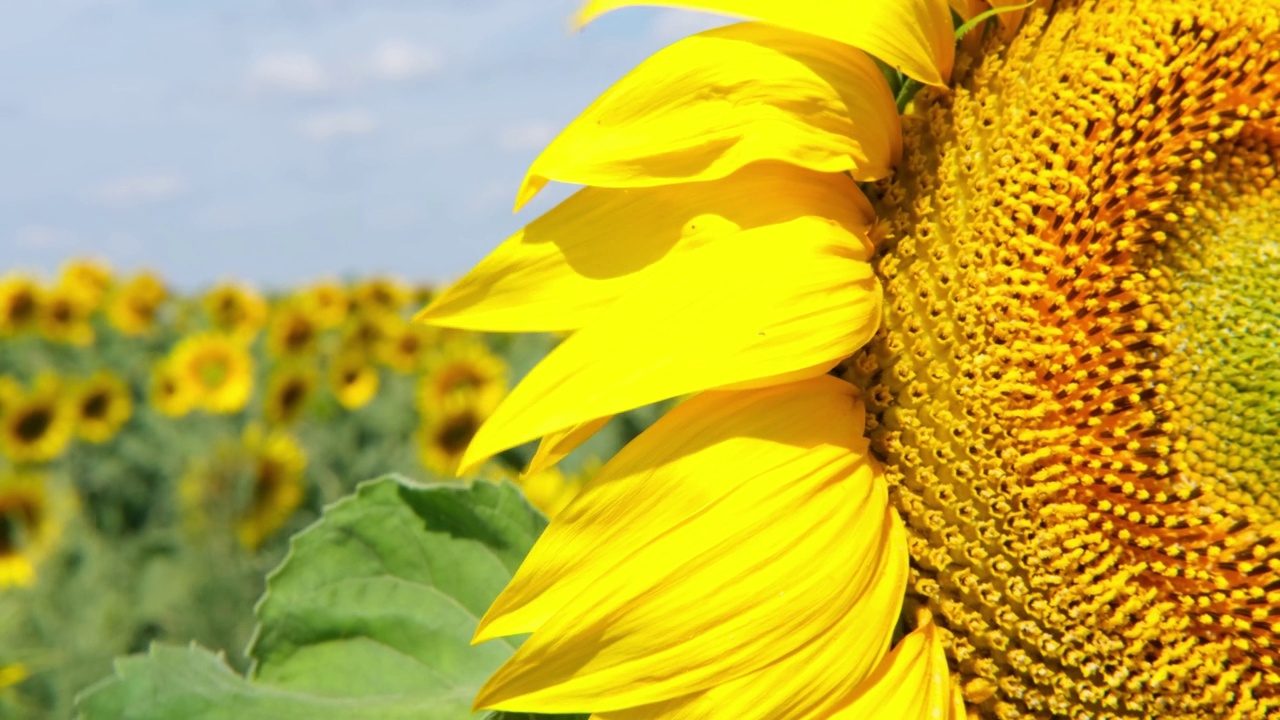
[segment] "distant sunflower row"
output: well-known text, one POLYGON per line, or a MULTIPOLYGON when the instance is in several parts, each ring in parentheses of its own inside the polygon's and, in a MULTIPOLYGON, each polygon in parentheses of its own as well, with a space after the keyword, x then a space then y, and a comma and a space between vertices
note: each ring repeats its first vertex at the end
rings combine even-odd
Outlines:
POLYGON ((44 374, 26 386, 13 377, 0 374, 0 452, 14 464, 41 463, 56 459, 76 437, 89 443, 102 443, 112 438, 133 414, 133 400, 130 390, 121 379, 105 369, 83 379, 44 374))
MULTIPOLYGON (((282 531, 303 508, 315 512, 346 484, 386 471, 412 472, 399 458, 418 463, 434 478, 452 478, 469 440, 506 394, 512 373, 508 359, 481 334, 422 326, 411 319, 432 293, 392 278, 316 282, 289 293, 265 294, 244 283, 224 282, 195 297, 176 293, 150 271, 120 278, 101 262, 73 261, 51 280, 14 272, 0 278, 0 586, 31 584, 37 563, 74 507, 101 512, 124 480, 93 478, 102 459, 144 450, 143 471, 131 470, 133 476, 166 475, 187 528, 233 535, 251 553, 282 531), (133 438, 127 452, 112 442, 125 435, 133 438), (99 448, 97 455, 84 456, 78 448, 99 448)), ((584 478, 547 468, 524 476, 500 463, 482 470, 482 476, 520 482, 534 503, 552 515, 571 499, 584 478)), ((142 502, 159 502, 168 490, 147 485, 142 502)))

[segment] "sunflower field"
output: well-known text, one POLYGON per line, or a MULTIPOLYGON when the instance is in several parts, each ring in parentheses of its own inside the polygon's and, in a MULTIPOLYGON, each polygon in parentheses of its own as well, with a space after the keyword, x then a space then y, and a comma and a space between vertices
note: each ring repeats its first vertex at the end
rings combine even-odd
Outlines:
MULTIPOLYGON (((424 552, 435 563, 418 582, 479 614, 507 580, 540 529, 607 457, 651 421, 655 407, 620 416, 569 456, 547 445, 535 460, 532 444, 509 452, 454 479, 464 448, 513 383, 559 342, 548 334, 494 335, 428 327, 412 320, 433 292, 391 277, 319 282, 280 294, 229 281, 195 294, 177 294, 152 272, 121 276, 99 261, 73 261, 53 279, 15 271, 0 279, 0 718, 127 717, 190 717, 203 681, 244 684, 244 672, 298 674, 303 684, 327 682, 377 658, 356 653, 318 675, 301 660, 275 662, 270 657, 317 640, 275 638, 300 623, 278 619, 306 600, 300 588, 328 572, 406 577, 410 570, 393 568, 397 552, 424 552), (387 551, 384 557, 346 557, 341 549, 358 536, 387 551), (146 690, 146 683, 165 685, 173 697, 146 690), (170 683, 164 673, 186 673, 187 679, 170 683), (132 662, 150 666, 129 675, 132 662), (155 696, 144 703, 129 693, 155 696)), ((469 647, 465 621, 421 642, 422 664, 397 676, 384 663, 369 681, 455 675, 477 685, 506 655, 469 647)), ((313 631, 366 636, 372 647, 394 647, 405 626, 376 622, 406 599, 373 584, 355 588, 348 627, 340 617, 301 622, 313 631)), ((283 717, 301 707, 311 717, 358 717, 314 699, 266 700, 239 688, 241 704, 226 703, 226 717, 283 717)), ((441 718, 466 714, 470 696, 460 691, 446 703, 419 686, 414 703, 440 708, 441 718)), ((391 708, 376 708, 359 717, 400 717, 391 708)), ((422 615, 445 624, 449 615, 422 615)))

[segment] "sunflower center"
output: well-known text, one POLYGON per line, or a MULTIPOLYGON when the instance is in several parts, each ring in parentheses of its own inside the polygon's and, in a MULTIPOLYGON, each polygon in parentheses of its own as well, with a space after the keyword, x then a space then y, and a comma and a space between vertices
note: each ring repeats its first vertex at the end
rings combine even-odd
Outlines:
POLYGON ((448 456, 461 455, 474 436, 480 425, 480 420, 469 412, 457 415, 443 424, 437 434, 437 444, 448 456))
POLYGON ((196 374, 197 379, 204 388, 211 390, 222 387, 229 379, 231 372, 227 360, 219 356, 211 356, 201 360, 197 365, 196 374))
POLYGON ((923 93, 905 130, 906 166, 880 189, 878 202, 894 238, 876 262, 886 293, 885 321, 875 341, 846 364, 846 376, 867 391, 870 436, 911 534, 913 573, 906 612, 925 604, 948 634, 948 652, 968 703, 984 717, 1254 717, 1279 709, 1280 533, 1274 476, 1278 411, 1274 362, 1280 285, 1269 278, 1274 246, 1280 130, 1274 100, 1280 87, 1280 33, 1273 9, 1120 0, 1054 4, 1052 16, 1035 9, 1008 48, 994 47, 951 95, 923 93))
POLYGON ((107 414, 110 404, 110 398, 108 393, 104 392, 95 392, 86 398, 82 405, 82 417, 92 420, 98 420, 104 418, 107 414))
POLYGON ((33 319, 37 311, 38 307, 36 299, 32 293, 21 291, 13 296, 10 303, 9 314, 12 321, 16 324, 21 324, 29 321, 33 319))
POLYGON ((1208 192, 1199 204, 1197 222, 1187 225, 1182 237, 1165 249, 1159 262, 1171 272, 1168 302, 1170 345, 1177 354, 1170 388, 1189 442, 1185 457, 1193 472, 1247 491, 1274 510, 1276 494, 1280 494, 1280 275, 1274 271, 1280 264, 1280 195, 1265 197, 1254 191, 1255 182, 1274 176, 1280 154, 1234 152, 1235 168, 1217 168, 1205 178, 1208 192))
POLYGON ((19 416, 14 426, 15 433, 20 440, 25 443, 34 443, 44 437, 52 425, 54 418, 54 413, 50 408, 44 407, 33 408, 19 416))
POLYGON ((291 414, 304 399, 307 393, 307 385, 305 381, 299 380, 294 380, 286 384, 281 393, 280 400, 281 408, 286 415, 291 414))
POLYGON ((312 328, 309 322, 299 318, 290 325, 286 334, 284 344, 287 351, 291 353, 299 353, 306 349, 312 340, 314 333, 312 328))

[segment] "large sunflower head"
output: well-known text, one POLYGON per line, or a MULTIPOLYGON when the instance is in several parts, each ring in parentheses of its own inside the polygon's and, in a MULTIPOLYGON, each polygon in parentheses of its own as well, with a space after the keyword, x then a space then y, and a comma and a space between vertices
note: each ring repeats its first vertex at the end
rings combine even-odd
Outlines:
POLYGON ((39 377, 29 390, 10 398, 0 414, 0 451, 12 461, 18 463, 42 463, 58 458, 67 447, 75 432, 75 410, 63 382, 51 375, 39 377))
POLYGON ((80 384, 73 396, 78 434, 82 439, 96 443, 105 442, 115 436, 133 414, 133 399, 131 390, 125 382, 113 373, 102 370, 80 384))
POLYGON ((254 288, 245 284, 228 282, 217 285, 204 295, 201 302, 212 325, 217 330, 247 340, 253 338, 264 323, 267 313, 267 303, 264 297, 254 288))
POLYGON ((250 458, 250 478, 248 499, 238 521, 237 536, 246 549, 254 550, 285 524, 302 502, 304 495, 303 475, 307 462, 305 454, 299 444, 290 436, 279 431, 264 431, 261 427, 251 426, 245 434, 244 442, 250 458))
POLYGON ((0 337, 13 335, 35 328, 40 316, 43 291, 38 282, 28 276, 21 274, 10 274, 0 278, 0 337))
MULTIPOLYGON (((533 632, 479 695, 478 706, 529 712, 594 712, 609 718, 1270 718, 1280 713, 1280 509, 1275 432, 1280 414, 1280 284, 1272 279, 1280 201, 1280 4, 1113 0, 1011 3, 993 20, 979 3, 936 0, 818 2, 691 0, 661 3, 759 20, 700 33, 657 53, 601 97, 537 158, 517 196, 520 205, 552 179, 588 186, 505 243, 424 312, 427 320, 462 329, 572 332, 500 405, 466 451, 463 468, 519 443, 572 444, 613 413, 662 398, 697 392, 623 450, 553 522, 478 628, 477 639, 533 632), (954 28, 979 28, 956 48, 954 28)), ((634 2, 590 0, 582 20, 634 2)))
POLYGON ((196 406, 213 413, 233 413, 245 408, 253 388, 253 361, 248 349, 242 341, 221 333, 199 333, 185 338, 174 347, 169 360, 171 370, 179 375, 181 386, 191 389, 196 406))
POLYGON ((29 586, 35 582, 39 564, 57 544, 69 515, 74 509, 74 501, 68 493, 54 488, 45 476, 32 473, 17 473, 10 471, 0 473, 0 590, 8 586, 29 586))
POLYGON ((168 291, 163 282, 156 274, 144 271, 135 275, 117 289, 108 306, 107 314, 111 324, 122 333, 135 336, 148 334, 152 332, 156 326, 160 310, 164 302, 168 297, 168 291))
POLYGON ((290 424, 297 420, 306 408, 318 385, 318 374, 311 365, 285 365, 275 368, 268 380, 264 402, 264 416, 270 424, 290 424))

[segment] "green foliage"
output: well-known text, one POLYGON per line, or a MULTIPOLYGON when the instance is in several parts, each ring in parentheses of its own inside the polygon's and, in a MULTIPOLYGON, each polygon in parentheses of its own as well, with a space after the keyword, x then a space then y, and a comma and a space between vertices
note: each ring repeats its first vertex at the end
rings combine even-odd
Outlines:
POLYGON ((77 703, 83 720, 159 720, 416 719, 469 718, 471 699, 482 682, 515 648, 509 641, 469 645, 479 617, 508 580, 547 522, 511 484, 423 485, 393 475, 360 485, 355 494, 327 508, 321 520, 293 538, 288 556, 267 581, 267 591, 255 609, 258 623, 249 651, 254 663, 247 679, 229 668, 221 656, 193 645, 187 648, 153 645, 149 653, 117 660, 116 675, 85 692, 77 703))

